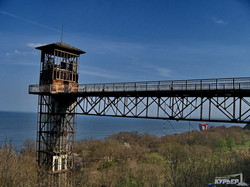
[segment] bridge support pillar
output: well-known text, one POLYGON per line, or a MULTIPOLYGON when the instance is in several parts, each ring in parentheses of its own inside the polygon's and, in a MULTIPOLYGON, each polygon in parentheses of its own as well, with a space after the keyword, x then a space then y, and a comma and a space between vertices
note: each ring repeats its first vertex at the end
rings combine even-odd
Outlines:
POLYGON ((49 96, 39 95, 39 113, 37 137, 37 158, 39 169, 38 178, 39 182, 39 186, 67 187, 72 185, 72 181, 73 177, 71 176, 73 167, 73 154, 74 132, 76 120, 75 119, 75 104, 76 98, 68 96, 64 97, 56 96, 49 96))

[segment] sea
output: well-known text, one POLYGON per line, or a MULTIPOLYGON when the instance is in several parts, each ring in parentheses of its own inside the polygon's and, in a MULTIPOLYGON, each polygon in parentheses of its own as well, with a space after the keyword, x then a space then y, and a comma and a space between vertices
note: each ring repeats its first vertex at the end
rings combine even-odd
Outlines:
MULTIPOLYGON (((170 121, 166 120, 148 119, 128 118, 114 117, 96 116, 78 115, 77 118, 76 133, 75 137, 77 141, 87 139, 104 139, 109 136, 121 132, 133 132, 135 131, 141 134, 145 133, 154 135, 159 137, 172 134, 176 134, 195 130, 199 130, 199 126, 200 122, 170 121)), ((37 113, 15 112, 6 112, 0 111, 0 146, 6 144, 10 143, 15 146, 20 146, 27 140, 36 140, 37 124, 37 113)), ((230 126, 237 125, 242 127, 246 125, 242 124, 230 124, 214 123, 208 122, 208 126, 230 126)))

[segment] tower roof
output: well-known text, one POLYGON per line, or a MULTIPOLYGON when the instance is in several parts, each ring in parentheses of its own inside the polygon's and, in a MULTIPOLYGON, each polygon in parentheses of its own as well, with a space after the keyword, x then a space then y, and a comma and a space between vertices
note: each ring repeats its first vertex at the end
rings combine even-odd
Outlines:
POLYGON ((58 43, 54 43, 42 46, 36 47, 36 49, 40 50, 51 51, 49 50, 59 49, 70 52, 80 55, 81 54, 87 53, 86 52, 75 47, 70 45, 63 42, 56 42, 58 43))

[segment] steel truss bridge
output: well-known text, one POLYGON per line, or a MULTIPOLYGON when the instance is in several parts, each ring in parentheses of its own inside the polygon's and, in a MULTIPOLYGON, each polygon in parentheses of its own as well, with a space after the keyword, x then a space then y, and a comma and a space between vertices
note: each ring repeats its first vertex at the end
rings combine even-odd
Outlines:
POLYGON ((74 106, 71 111, 67 111, 67 113, 87 115, 109 116, 120 117, 143 118, 175 120, 206 121, 220 122, 237 123, 249 123, 250 119, 250 77, 244 77, 240 78, 205 79, 166 81, 135 82, 117 83, 89 84, 78 84, 78 91, 70 92, 56 93, 52 91, 51 85, 31 85, 28 91, 32 94, 38 94, 42 97, 49 95, 56 97, 67 97, 75 98, 74 106))
POLYGON ((35 48, 41 50, 40 73, 39 85, 29 85, 29 93, 38 95, 37 146, 36 144, 38 169, 38 186, 59 186, 71 187, 74 183, 73 171, 74 165, 74 156, 73 151, 75 127, 76 121, 75 114, 105 116, 177 120, 206 121, 238 123, 249 123, 250 119, 250 77, 218 79, 206 79, 163 81, 138 82, 118 83, 88 84, 78 84, 79 57, 86 52, 62 42, 58 42, 35 48))

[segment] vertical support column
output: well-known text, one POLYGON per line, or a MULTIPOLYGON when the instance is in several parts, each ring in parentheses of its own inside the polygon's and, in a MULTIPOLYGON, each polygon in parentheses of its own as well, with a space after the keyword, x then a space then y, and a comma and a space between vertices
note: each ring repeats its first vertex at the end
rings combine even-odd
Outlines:
MULTIPOLYGON (((149 102, 149 97, 146 97, 146 107, 145 105, 146 109, 146 117, 148 117, 148 112, 149 104, 148 106, 149 102)), ((151 97, 150 96, 150 98, 151 98, 151 97)))
POLYGON ((201 101, 200 112, 200 119, 202 122, 203 118, 203 97, 201 97, 201 101))
POLYGON ((37 159, 39 167, 38 178, 39 186, 62 187, 68 187, 72 185, 70 179, 71 173, 73 166, 73 156, 72 152, 74 140, 75 118, 75 104, 76 98, 66 97, 51 96, 39 95, 39 117, 37 135, 37 159))
POLYGON ((209 112, 208 116, 208 120, 211 120, 211 114, 212 110, 211 106, 212 102, 210 97, 208 98, 209 104, 209 109, 208 114, 209 112))
MULTIPOLYGON (((237 120, 236 117, 236 99, 234 95, 233 100, 233 120, 236 121, 237 120)), ((233 85, 234 85, 234 84, 233 83, 233 85)))
POLYGON ((169 117, 174 118, 174 97, 170 97, 170 102, 171 116, 169 117))
POLYGON ((135 116, 138 117, 138 97, 136 95, 135 102, 135 116))
POLYGON ((157 118, 159 118, 159 112, 161 105, 161 100, 159 96, 157 99, 157 116, 156 114, 157 118))
POLYGON ((241 121, 242 113, 242 97, 239 97, 239 116, 238 120, 241 121))
POLYGON ((184 98, 185 97, 182 97, 180 98, 181 102, 181 107, 180 118, 183 119, 184 117, 184 112, 185 108, 184 101, 185 103, 184 98))

